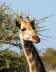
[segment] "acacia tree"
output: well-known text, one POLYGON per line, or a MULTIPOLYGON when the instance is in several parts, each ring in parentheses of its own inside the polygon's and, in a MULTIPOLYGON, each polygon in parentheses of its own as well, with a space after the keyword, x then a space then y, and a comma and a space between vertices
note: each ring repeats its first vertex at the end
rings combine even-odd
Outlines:
MULTIPOLYGON (((6 3, 2 3, 1 5, 0 3, 0 49, 1 47, 2 46, 5 44, 7 45, 7 44, 15 46, 18 46, 21 50, 21 47, 18 35, 18 29, 16 27, 15 22, 14 24, 15 16, 14 12, 12 12, 8 5, 6 3)), ((25 62, 22 60, 24 60, 22 56, 22 59, 19 55, 15 55, 15 53, 11 51, 9 51, 6 49, 7 50, 3 51, 0 50, 0 67, 2 70, 5 66, 6 68, 10 67, 8 68, 12 67, 13 68, 14 67, 15 68, 13 64, 15 64, 16 68, 17 66, 20 67, 19 71, 20 72, 22 71, 22 69, 21 67, 25 67, 25 62), (12 56, 12 54, 13 54, 13 55, 12 56), (13 61, 13 62, 12 63, 12 61, 13 61)), ((25 72, 26 69, 24 68, 23 70, 25 72)), ((27 67, 27 66, 26 65, 26 67, 27 67)), ((17 70, 18 70, 18 69, 17 68, 17 70)), ((14 71, 13 70, 13 72, 14 72, 14 71)))
POLYGON ((56 50, 52 48, 47 48, 44 53, 43 56, 43 61, 48 65, 52 67, 56 67, 56 50))
POLYGON ((25 58, 25 56, 21 55, 23 56, 19 55, 17 55, 19 54, 14 51, 8 50, 9 49, 5 50, 0 50, 0 71, 4 71, 3 70, 6 72, 6 71, 9 72, 7 71, 14 72, 16 71, 17 72, 29 72, 27 62, 25 58))
POLYGON ((0 44, 8 44, 12 45, 19 46, 19 42, 18 41, 19 39, 18 34, 18 30, 15 25, 14 20, 14 14, 9 7, 9 6, 4 3, 2 4, 0 4, 0 44))

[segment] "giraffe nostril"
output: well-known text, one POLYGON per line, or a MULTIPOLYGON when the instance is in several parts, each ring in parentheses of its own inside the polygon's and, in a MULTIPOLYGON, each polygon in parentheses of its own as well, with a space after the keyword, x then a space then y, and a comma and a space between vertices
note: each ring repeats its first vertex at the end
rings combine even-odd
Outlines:
POLYGON ((35 40, 36 43, 39 43, 40 42, 40 38, 37 36, 32 36, 32 39, 35 40))
POLYGON ((37 39, 40 43, 40 39, 37 35, 37 39))

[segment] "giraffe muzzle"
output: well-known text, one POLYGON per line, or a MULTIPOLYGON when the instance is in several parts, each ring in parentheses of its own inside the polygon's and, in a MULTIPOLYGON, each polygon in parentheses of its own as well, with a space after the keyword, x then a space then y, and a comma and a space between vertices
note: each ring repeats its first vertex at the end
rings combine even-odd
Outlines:
POLYGON ((38 43, 40 42, 40 40, 39 36, 32 36, 33 42, 38 43))

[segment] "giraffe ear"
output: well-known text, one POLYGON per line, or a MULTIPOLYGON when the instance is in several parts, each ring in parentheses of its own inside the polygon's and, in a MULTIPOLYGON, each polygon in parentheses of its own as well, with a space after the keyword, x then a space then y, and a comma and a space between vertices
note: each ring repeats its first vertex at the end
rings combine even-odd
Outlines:
POLYGON ((33 29, 35 29, 35 21, 33 20, 29 23, 31 23, 33 29))
POLYGON ((16 23, 16 27, 20 29, 21 25, 21 23, 16 20, 15 23, 16 23))
POLYGON ((21 16, 17 16, 16 21, 15 19, 16 27, 20 29, 21 27, 21 20, 23 20, 23 17, 21 16))

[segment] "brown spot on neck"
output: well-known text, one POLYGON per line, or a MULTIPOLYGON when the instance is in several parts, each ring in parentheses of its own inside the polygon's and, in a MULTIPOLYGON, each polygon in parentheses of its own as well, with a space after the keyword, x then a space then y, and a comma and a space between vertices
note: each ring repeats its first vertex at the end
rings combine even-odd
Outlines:
POLYGON ((34 59, 30 58, 28 60, 30 64, 34 61, 32 60, 34 59))
POLYGON ((36 69, 36 64, 35 63, 31 65, 31 68, 32 72, 34 72, 38 69, 36 69))
POLYGON ((25 48, 26 55, 29 56, 31 55, 31 51, 27 48, 25 48))

